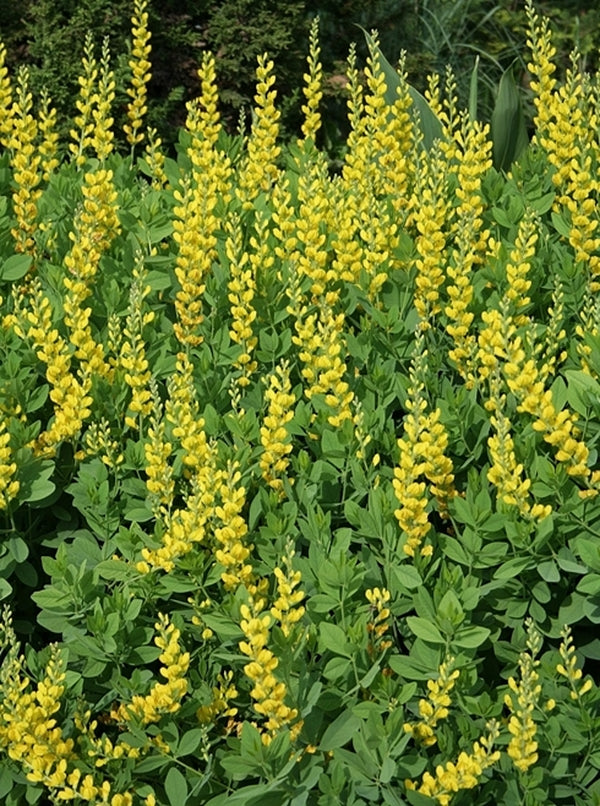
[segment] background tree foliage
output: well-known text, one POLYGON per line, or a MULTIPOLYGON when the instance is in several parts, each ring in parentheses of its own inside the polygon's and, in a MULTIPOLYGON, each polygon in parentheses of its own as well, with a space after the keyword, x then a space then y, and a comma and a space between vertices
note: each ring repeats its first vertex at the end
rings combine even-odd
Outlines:
MULTIPOLYGON (((366 54, 363 37, 358 27, 378 29, 382 50, 393 64, 404 49, 410 82, 422 92, 429 72, 443 73, 448 64, 455 73, 460 101, 465 102, 475 58, 479 55, 480 113, 488 120, 500 76, 513 63, 525 88, 527 84, 525 60, 525 14, 520 0, 374 0, 366 4, 360 0, 207 0, 201 4, 190 0, 166 0, 151 7, 153 77, 149 89, 149 123, 157 128, 166 145, 172 146, 177 128, 184 122, 186 101, 197 93, 197 71, 203 50, 209 49, 216 54, 223 119, 231 132, 239 125, 240 110, 249 110, 254 92, 254 75, 257 55, 267 50, 277 65, 277 84, 284 134, 294 136, 300 126, 298 96, 304 64, 308 29, 313 16, 320 15, 322 59, 325 71, 325 144, 333 151, 340 147, 346 132, 346 113, 342 74, 350 43, 356 40, 360 57, 366 54)), ((0 0, 0 35, 9 50, 9 64, 29 64, 34 92, 46 86, 63 120, 72 115, 85 33, 89 30, 97 43, 107 37, 115 60, 114 66, 122 112, 126 102, 122 79, 126 70, 131 3, 127 0, 22 0, 17 16, 12 0, 0 0)), ((600 39, 600 8, 588 0, 538 3, 539 11, 551 20, 561 52, 558 61, 566 66, 573 41, 578 46, 582 70, 595 70, 600 39)))

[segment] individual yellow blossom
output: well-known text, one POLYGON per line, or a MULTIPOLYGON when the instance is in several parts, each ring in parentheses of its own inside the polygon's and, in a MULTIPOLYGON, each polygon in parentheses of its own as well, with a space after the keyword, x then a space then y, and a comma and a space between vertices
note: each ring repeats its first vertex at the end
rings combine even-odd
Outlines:
POLYGON ((591 690, 593 686, 593 682, 590 677, 582 683, 583 671, 577 667, 577 660, 570 627, 566 624, 561 632, 563 640, 559 648, 559 651, 562 662, 555 667, 559 674, 567 679, 571 690, 570 695, 573 700, 578 700, 585 694, 591 690))
POLYGON ((155 627, 158 634, 153 641, 162 651, 159 657, 161 676, 166 679, 167 683, 155 682, 147 696, 135 695, 129 703, 123 703, 111 711, 111 717, 117 721, 125 723, 133 719, 138 720, 145 725, 159 721, 162 715, 175 713, 181 706, 181 701, 187 692, 188 684, 186 677, 190 660, 189 653, 182 651, 180 643, 180 632, 166 615, 160 614, 155 627))
POLYGON ((283 481, 289 462, 288 456, 292 449, 289 433, 286 426, 293 419, 294 413, 293 407, 296 401, 290 384, 288 362, 281 362, 269 376, 266 381, 267 387, 265 394, 267 405, 267 411, 260 429, 260 438, 263 451, 260 460, 260 465, 262 476, 273 489, 281 492, 283 488, 283 481))
POLYGON ((410 733, 415 740, 425 747, 433 746, 438 741, 434 731, 439 721, 445 719, 448 715, 451 702, 450 693, 454 687, 456 679, 460 676, 459 670, 451 670, 454 662, 454 658, 449 658, 439 666, 439 676, 437 680, 427 680, 428 698, 419 700, 419 713, 421 720, 414 723, 405 723, 403 727, 406 733, 410 733))
POLYGON ((490 767, 500 759, 500 751, 493 751, 493 745, 500 732, 498 723, 493 719, 486 725, 488 733, 473 745, 472 755, 468 754, 464 751, 460 753, 456 762, 448 762, 444 765, 437 765, 435 772, 435 776, 428 772, 424 773, 420 787, 410 780, 405 781, 407 789, 414 790, 431 798, 435 798, 441 806, 449 806, 454 794, 462 790, 472 789, 478 785, 484 770, 490 767))
POLYGON ((144 139, 142 128, 143 118, 147 110, 147 85, 151 77, 149 57, 151 50, 150 40, 151 36, 148 26, 147 0, 134 0, 134 11, 131 19, 132 29, 132 51, 128 64, 132 74, 131 81, 131 86, 127 88, 127 93, 131 99, 128 104, 127 113, 128 122, 123 127, 128 143, 133 147, 144 139))

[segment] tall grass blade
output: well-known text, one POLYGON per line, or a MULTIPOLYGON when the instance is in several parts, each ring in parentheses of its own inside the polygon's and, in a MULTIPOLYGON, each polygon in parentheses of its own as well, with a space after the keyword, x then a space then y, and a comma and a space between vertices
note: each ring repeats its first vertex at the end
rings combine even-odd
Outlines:
POLYGON ((479 59, 479 55, 477 55, 471 76, 469 92, 469 104, 468 108, 469 114, 469 119, 473 121, 477 120, 478 102, 478 81, 479 59))

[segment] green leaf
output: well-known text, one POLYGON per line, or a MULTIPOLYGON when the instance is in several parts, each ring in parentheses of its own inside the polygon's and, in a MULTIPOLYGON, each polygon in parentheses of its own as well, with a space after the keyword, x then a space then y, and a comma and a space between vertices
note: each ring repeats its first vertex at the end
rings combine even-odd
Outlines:
POLYGON ((27 273, 32 263, 32 259, 31 255, 20 254, 13 255, 6 260, 0 270, 0 281, 10 282, 22 279, 27 273))
POLYGON ((474 649, 482 645, 488 638, 491 633, 488 628, 476 626, 469 626, 458 631, 452 640, 452 644, 458 647, 466 649, 474 649))
POLYGON ((503 74, 500 80, 495 104, 491 120, 491 131, 492 135, 494 167, 498 170, 508 171, 513 163, 528 145, 528 137, 522 107, 521 100, 513 74, 512 64, 503 74))
POLYGON ((402 563, 392 567, 391 574, 395 583, 401 588, 414 589, 423 584, 421 576, 415 567, 407 563, 402 563))
POLYGON ((3 578, 0 578, 0 600, 4 599, 11 595, 13 589, 9 582, 3 578))
POLYGON ((29 555, 29 549, 27 544, 22 538, 17 535, 12 535, 8 541, 8 549, 17 563, 23 563, 29 555))
POLYGON ((181 738, 177 748, 176 755, 179 757, 183 757, 194 753, 205 736, 205 732, 201 729, 193 729, 186 732, 181 738))
POLYGON ((447 642, 437 627, 426 619, 414 616, 408 616, 406 619, 407 625, 416 636, 427 642, 437 644, 444 644, 447 642))
POLYGON ((344 657, 351 657, 351 653, 349 648, 347 636, 343 630, 337 625, 324 621, 319 625, 320 635, 319 645, 322 652, 328 650, 344 657))
POLYGON ((596 539, 582 537, 578 537, 574 543, 574 547, 583 562, 587 567, 593 571, 600 572, 600 542, 596 539))
POLYGON ((346 710, 335 719, 326 730, 320 742, 320 750, 327 752, 342 747, 350 741, 353 735, 359 728, 361 724, 361 720, 350 711, 346 710))
POLYGON ((537 566, 537 570, 542 579, 548 582, 556 582, 560 581, 560 572, 555 562, 551 560, 551 561, 542 562, 537 566))
POLYGON ((177 768, 172 767, 167 774, 165 781, 165 790, 171 806, 181 806, 187 802, 188 790, 186 779, 182 773, 177 768))

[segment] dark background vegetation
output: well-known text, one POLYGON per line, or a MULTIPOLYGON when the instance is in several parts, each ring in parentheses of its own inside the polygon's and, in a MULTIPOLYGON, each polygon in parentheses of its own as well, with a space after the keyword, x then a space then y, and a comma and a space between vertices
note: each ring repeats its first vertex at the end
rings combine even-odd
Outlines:
MULTIPOLYGON (((203 50, 210 49, 217 55, 219 84, 224 122, 231 133, 237 128, 241 110, 249 110, 254 90, 256 55, 267 50, 275 62, 284 137, 299 133, 301 88, 310 22, 316 14, 320 17, 322 60, 325 72, 325 122, 322 145, 332 150, 339 148, 345 137, 345 102, 342 77, 350 43, 356 40, 360 56, 365 54, 364 39, 355 24, 379 31, 382 50, 393 64, 405 49, 410 82, 423 91, 428 73, 443 72, 447 63, 455 69, 461 101, 466 103, 469 80, 476 55, 480 57, 480 115, 489 120, 496 85, 502 72, 513 63, 516 76, 526 85, 526 22, 522 0, 301 0, 156 0, 150 3, 153 73, 150 85, 149 123, 157 128, 166 145, 171 146, 185 117, 185 101, 197 94, 197 70, 203 50)), ((11 69, 22 63, 29 65, 34 93, 46 85, 66 127, 73 112, 85 32, 91 30, 99 46, 105 36, 109 38, 118 84, 116 121, 126 106, 127 44, 130 28, 132 0, 0 0, 0 36, 8 48, 11 69)), ((583 69, 595 71, 600 40, 600 9, 594 0, 538 0, 536 8, 551 19, 561 65, 566 66, 572 41, 578 44, 583 69)))

